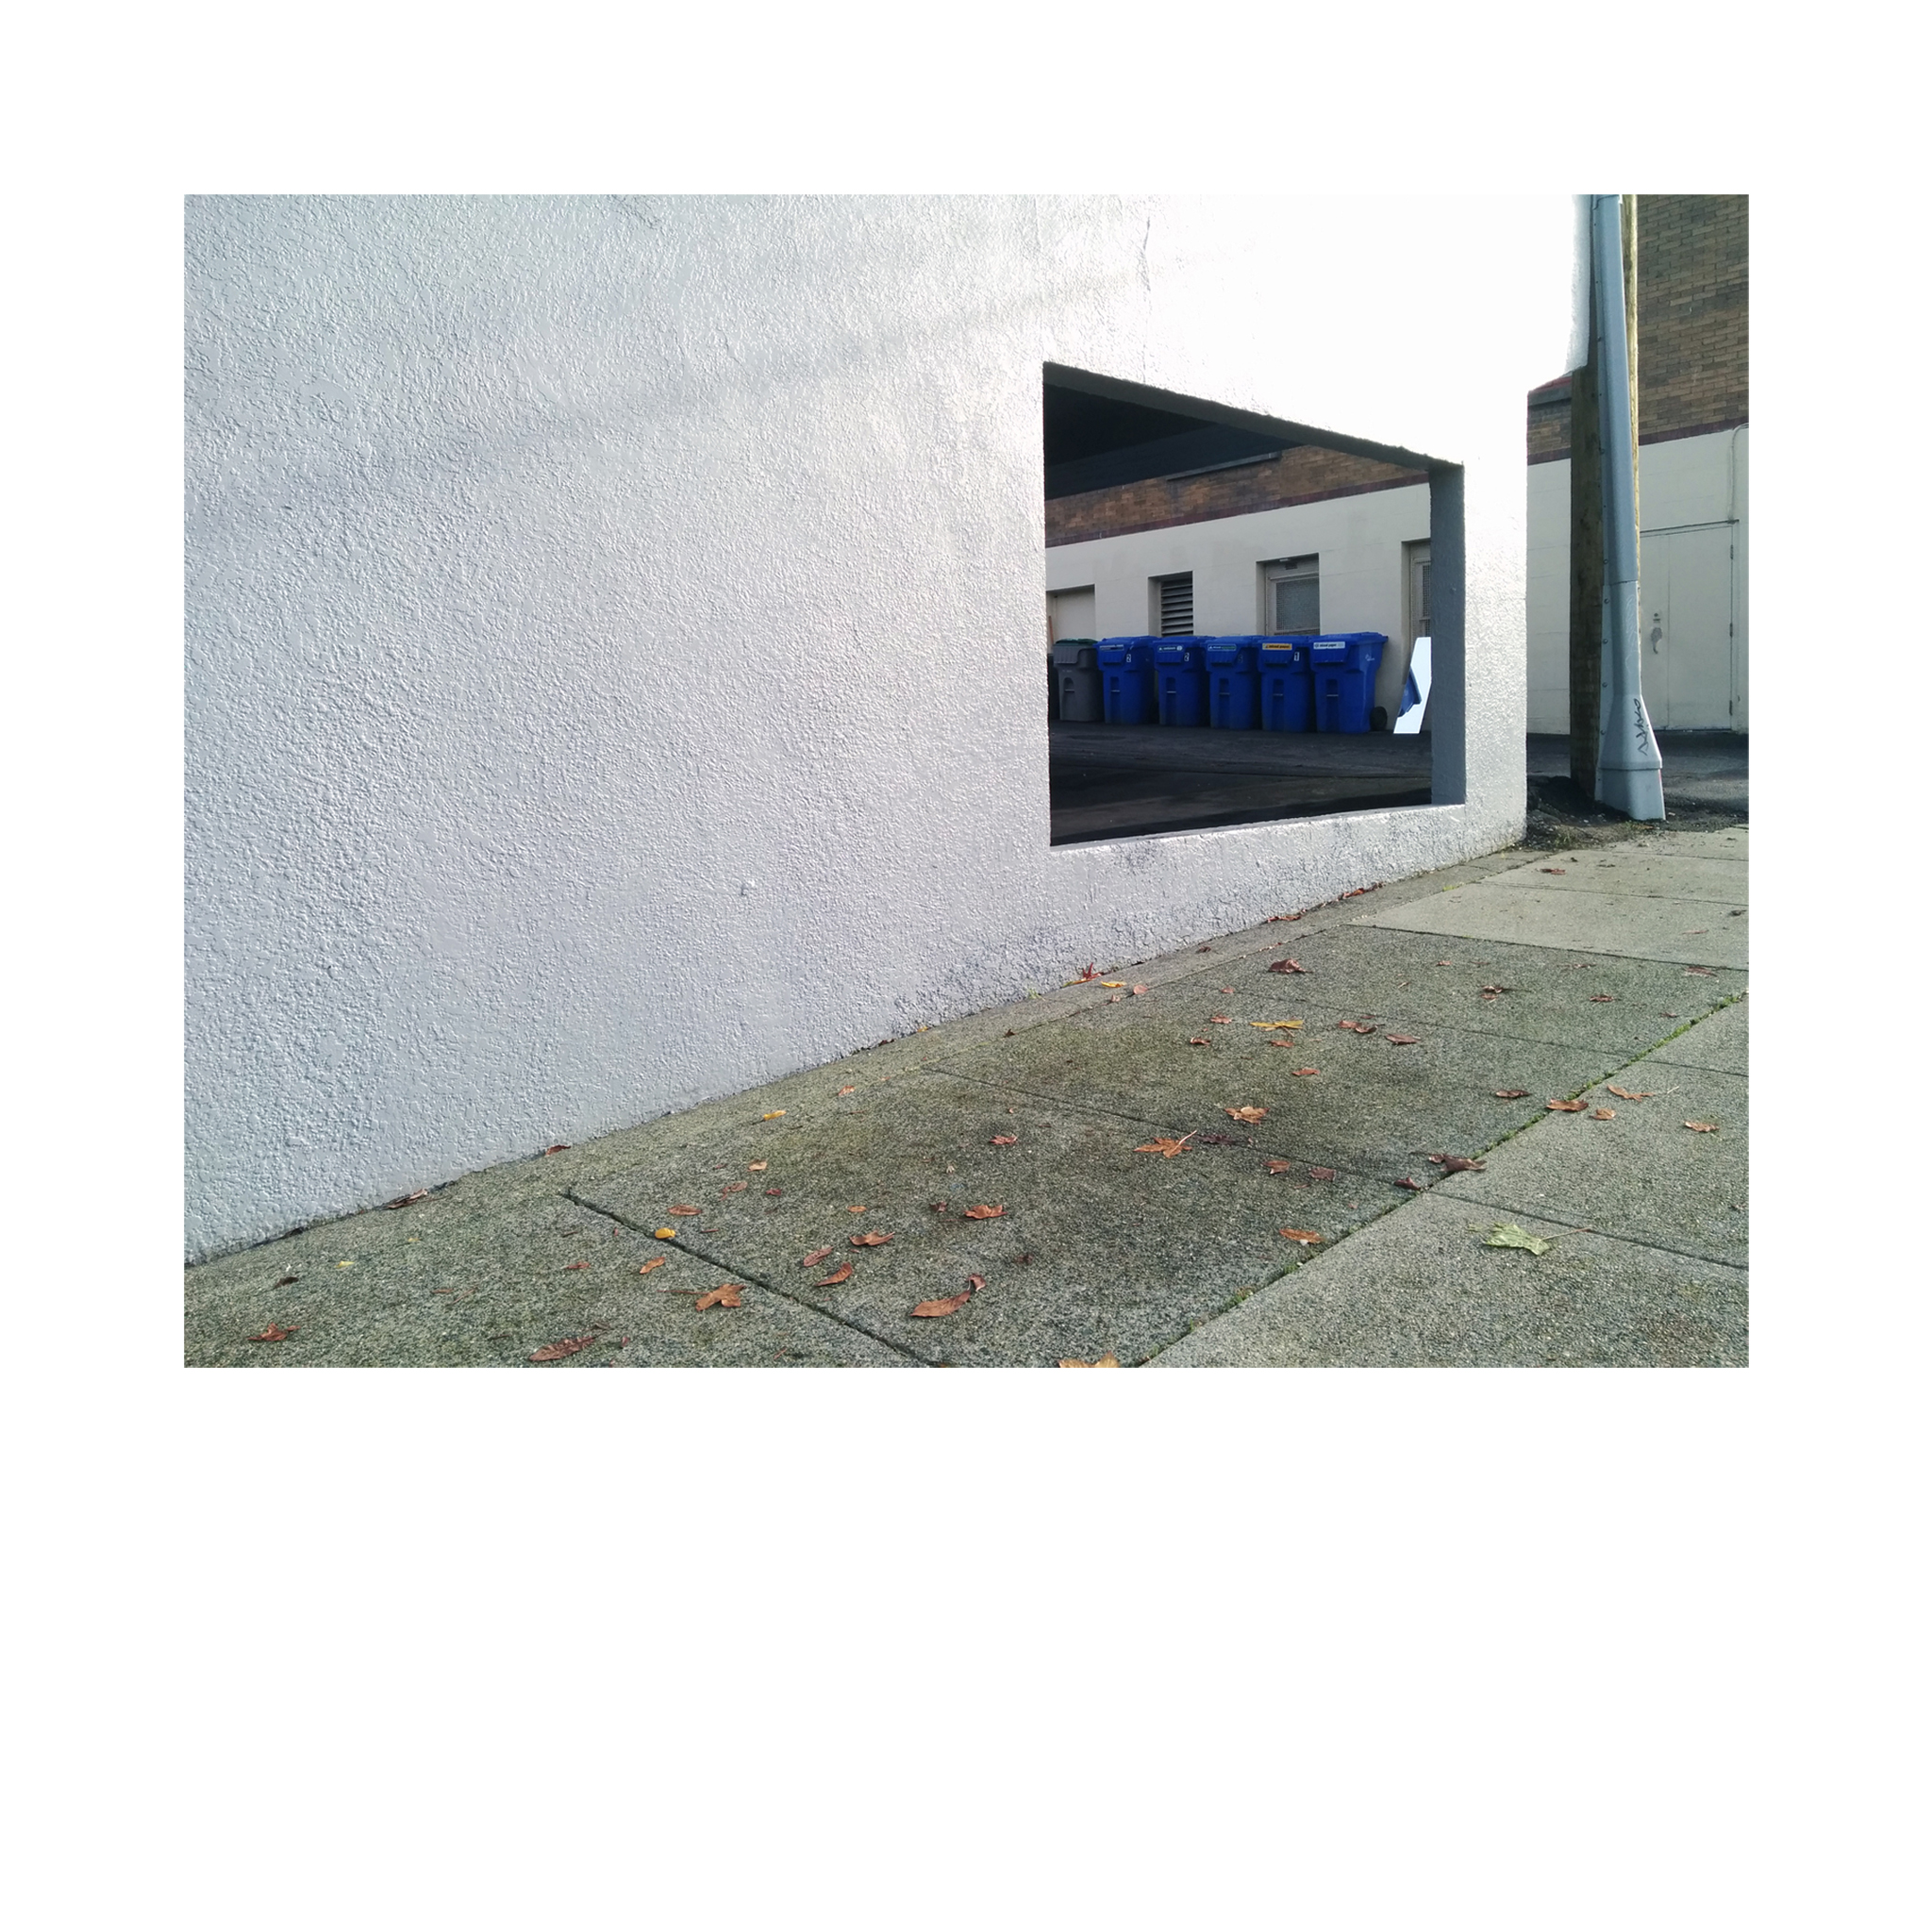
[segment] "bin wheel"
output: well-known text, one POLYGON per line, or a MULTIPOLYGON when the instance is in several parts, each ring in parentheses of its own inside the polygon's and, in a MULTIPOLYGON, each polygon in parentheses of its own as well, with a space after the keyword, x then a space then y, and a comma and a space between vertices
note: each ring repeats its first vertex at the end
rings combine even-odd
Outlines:
POLYGON ((1386 708, 1378 706, 1372 709, 1370 723, 1373 731, 1387 731, 1389 724, 1388 713, 1386 708))

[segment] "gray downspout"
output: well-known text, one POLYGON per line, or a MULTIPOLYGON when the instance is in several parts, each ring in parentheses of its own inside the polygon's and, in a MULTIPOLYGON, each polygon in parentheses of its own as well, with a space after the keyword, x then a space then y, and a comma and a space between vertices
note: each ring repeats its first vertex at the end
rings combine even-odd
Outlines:
POLYGON ((1592 326, 1597 331, 1605 541, 1601 722, 1595 795, 1598 801, 1641 821, 1664 819, 1660 755, 1641 694, 1638 608, 1639 555, 1619 195, 1591 196, 1594 299, 1592 326))

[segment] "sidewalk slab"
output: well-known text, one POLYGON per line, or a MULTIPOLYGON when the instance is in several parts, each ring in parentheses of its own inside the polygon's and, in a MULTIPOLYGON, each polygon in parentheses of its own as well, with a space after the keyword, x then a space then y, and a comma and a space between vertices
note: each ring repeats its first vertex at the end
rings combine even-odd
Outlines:
POLYGON ((689 1254, 674 1253, 559 1195, 514 1191, 508 1204, 448 1191, 408 1208, 352 1217, 203 1265, 187 1274, 185 1357, 188 1366, 527 1366, 532 1350, 567 1339, 593 1334, 594 1344, 551 1366, 911 1366, 907 1357, 788 1300, 743 1283, 740 1308, 695 1309, 695 1297, 734 1278, 689 1254), (272 1322, 293 1331, 286 1341, 251 1342, 272 1322), (663 1257, 666 1264, 641 1275, 642 1263, 663 1257))
POLYGON ((1668 898, 1594 891, 1562 891, 1483 882, 1358 918, 1359 924, 1714 967, 1743 969, 1748 965, 1748 913, 1709 901, 1668 898))
POLYGON ((1746 903, 1748 893, 1747 866, 1742 858, 1695 856, 1670 851, 1649 852, 1623 847, 1608 852, 1564 853, 1492 874, 1490 884, 1559 891, 1584 891, 1707 903, 1731 908, 1746 903))
POLYGON ((1614 1084, 1656 1096, 1635 1102, 1595 1087, 1583 1096, 1590 1108, 1612 1109, 1615 1119, 1604 1122, 1583 1114, 1556 1114, 1487 1155, 1484 1173, 1459 1173, 1441 1184, 1441 1197, 1482 1205, 1510 1219, 1531 1215, 1743 1268, 1748 1260, 1747 1082, 1740 1075, 1648 1058, 1624 1071, 1614 1084), (1716 1132, 1692 1131, 1686 1121, 1712 1124, 1716 1132))
POLYGON ((1060 1099, 1047 1103, 935 1072, 860 1095, 808 1124, 753 1122, 580 1187, 579 1199, 641 1231, 675 1225, 678 1244, 736 1274, 780 1289, 933 1365, 1044 1365, 1112 1355, 1131 1366, 1304 1257, 1305 1249, 1275 1232, 1285 1224, 1336 1238, 1390 1206, 1390 1191, 1344 1177, 1318 1184, 1307 1173, 1271 1177, 1265 1151, 1241 1143, 1190 1148, 1172 1158, 1135 1150, 1158 1130, 1149 1124, 1060 1099), (916 1318, 915 1305, 958 1294, 976 1274, 985 1285, 954 1315, 916 1318), (963 1210, 981 1204, 1004 1209, 997 1218, 968 1220, 963 1210), (883 1245, 855 1249, 852 1239, 874 1232, 892 1237, 883 1245))
POLYGON ((1738 1270, 1516 1215, 1505 1216, 1438 1193, 1407 1205, 1158 1356, 1154 1367, 1272 1366, 1744 1366, 1748 1357, 1746 1277, 1738 1270), (1544 1256, 1484 1245, 1490 1228, 1506 1218, 1554 1243, 1544 1256))
MULTIPOLYGON (((1748 999, 1741 997, 1659 1046, 1649 1058, 1649 1062, 1702 1068, 1742 1075, 1748 1074, 1748 999)), ((1639 1085, 1653 1084, 1642 1080, 1639 1085)))

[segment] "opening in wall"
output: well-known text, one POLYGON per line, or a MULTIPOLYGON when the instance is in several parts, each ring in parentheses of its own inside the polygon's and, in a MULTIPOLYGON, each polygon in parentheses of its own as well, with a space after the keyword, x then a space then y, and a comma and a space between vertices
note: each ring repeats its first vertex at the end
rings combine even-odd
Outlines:
MULTIPOLYGON (((1342 450, 1300 428, 1200 400, 1049 365, 1043 390, 1052 842, 1060 844, 1430 803, 1459 769, 1460 705, 1444 714, 1458 736, 1453 756, 1436 759, 1429 729, 1394 731, 1419 610, 1426 621, 1431 514, 1460 515, 1455 489, 1433 510, 1430 473, 1404 451, 1364 442, 1342 450)), ((1461 660, 1458 635, 1437 638, 1437 669, 1461 660)))

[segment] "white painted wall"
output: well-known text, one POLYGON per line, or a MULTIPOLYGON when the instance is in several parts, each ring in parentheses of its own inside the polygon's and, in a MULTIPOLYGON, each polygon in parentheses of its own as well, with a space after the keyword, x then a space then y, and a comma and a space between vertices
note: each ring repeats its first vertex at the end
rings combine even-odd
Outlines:
MULTIPOLYGON (((1748 728, 1748 426, 1733 430, 1641 445, 1639 457, 1640 510, 1646 561, 1667 556, 1674 570, 1692 569, 1712 581, 1692 583, 1677 602, 1698 611, 1696 624, 1673 626, 1668 648, 1707 659, 1695 676, 1679 676, 1676 688, 1729 693, 1670 715, 1651 681, 1655 667, 1645 654, 1645 695, 1660 728, 1748 728), (1730 528, 1731 541, 1657 545, 1653 537, 1723 524, 1730 528), (1721 612, 1727 603, 1732 632, 1724 633, 1721 612)), ((1527 627, 1529 730, 1557 733, 1568 732, 1569 462, 1567 458, 1528 466, 1527 627)), ((1640 584, 1640 606, 1647 637, 1653 603, 1640 584)))
POLYGON ((200 1257, 562 1141, 575 1141, 1060 979, 1074 962, 1134 957, 1503 843, 1524 808, 1524 392, 1579 358, 1574 209, 1570 200, 211 198, 187 205, 187 1249, 200 1257), (1431 461, 1438 648, 1436 807, 1050 849, 1041 676, 1041 368, 1048 360, 1431 461), (1308 301, 1307 287, 1374 288, 1395 259, 1428 303, 1308 301))
POLYGON ((1048 589, 1066 584, 1093 584, 1099 636, 1139 634, 1148 629, 1148 579, 1182 571, 1192 571, 1195 630, 1202 635, 1249 634, 1264 630, 1260 564, 1286 557, 1319 556, 1322 626, 1326 631, 1376 630, 1389 637, 1374 699, 1395 716, 1407 665, 1407 640, 1404 633, 1405 542, 1428 540, 1430 530, 1429 489, 1417 485, 1052 547, 1045 552, 1048 589))

